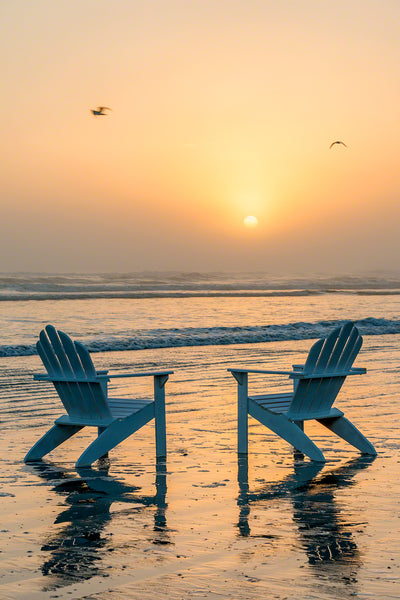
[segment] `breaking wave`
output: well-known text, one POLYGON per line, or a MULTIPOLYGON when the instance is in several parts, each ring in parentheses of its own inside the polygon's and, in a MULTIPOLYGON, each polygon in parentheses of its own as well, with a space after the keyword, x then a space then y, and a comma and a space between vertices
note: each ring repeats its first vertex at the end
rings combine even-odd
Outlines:
MULTIPOLYGON (((165 329, 137 330, 134 336, 124 337, 97 337, 79 338, 91 352, 104 352, 138 350, 177 347, 226 345, 313 339, 322 337, 328 334, 334 327, 342 325, 345 321, 320 321, 315 323, 299 322, 286 324, 238 327, 184 328, 165 329)), ((364 336, 375 335, 400 334, 400 320, 375 319, 371 317, 354 322, 364 336)), ((13 356, 26 356, 36 354, 35 344, 31 345, 16 345, 0 346, 0 357, 13 356)))

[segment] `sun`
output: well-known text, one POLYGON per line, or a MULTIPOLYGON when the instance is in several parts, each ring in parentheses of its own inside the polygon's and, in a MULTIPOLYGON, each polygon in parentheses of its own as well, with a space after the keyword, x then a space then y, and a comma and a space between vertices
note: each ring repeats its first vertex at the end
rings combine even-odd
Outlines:
POLYGON ((244 218, 243 222, 245 226, 249 228, 253 228, 257 226, 258 224, 258 219, 254 216, 248 216, 244 218))

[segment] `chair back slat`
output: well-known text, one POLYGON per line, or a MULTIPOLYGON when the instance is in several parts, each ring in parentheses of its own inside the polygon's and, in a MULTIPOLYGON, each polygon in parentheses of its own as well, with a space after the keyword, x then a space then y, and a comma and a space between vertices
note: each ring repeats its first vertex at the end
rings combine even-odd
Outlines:
POLYGON ((344 369, 350 369, 354 363, 355 359, 361 348, 363 341, 362 337, 360 336, 356 327, 355 326, 349 338, 340 358, 339 363, 339 368, 344 369))
MULTIPOLYGON (((341 367, 341 358, 343 355, 343 351, 350 339, 353 335, 355 330, 356 336, 358 333, 351 322, 347 322, 341 329, 337 329, 338 334, 335 346, 327 365, 327 370, 334 370, 341 367)), ((334 333, 333 331, 331 335, 334 333)))
POLYGON ((315 363, 313 371, 315 373, 322 373, 326 372, 329 362, 332 356, 333 351, 339 334, 338 330, 336 330, 323 340, 323 344, 318 358, 315 363))
POLYGON ((41 341, 39 340, 36 344, 36 348, 39 355, 44 365, 46 370, 49 375, 53 373, 54 369, 50 359, 48 357, 44 347, 41 341))
POLYGON ((86 347, 79 342, 75 341, 74 344, 77 354, 78 355, 82 365, 82 367, 86 377, 93 378, 91 377, 96 377, 96 370, 93 363, 90 355, 86 347))
MULTIPOLYGON (((337 361, 337 371, 347 371, 351 368, 363 344, 363 339, 354 323, 348 322, 342 328, 343 333, 342 337, 343 341, 340 357, 337 361), (347 335, 343 334, 347 331, 347 335)), ((337 378, 332 379, 330 384, 332 393, 336 396, 339 392, 346 378, 341 379, 337 378)))
POLYGON ((95 384, 89 386, 85 384, 83 380, 87 378, 78 355, 74 344, 69 336, 61 331, 57 332, 67 359, 71 368, 73 376, 79 381, 77 383, 71 382, 69 383, 70 391, 75 394, 77 399, 79 398, 79 408, 80 414, 84 414, 87 418, 91 418, 93 415, 93 407, 97 406, 98 402, 93 390, 95 384))
POLYGON ((342 372, 350 369, 362 345, 362 339, 353 323, 346 323, 343 327, 335 329, 328 337, 315 343, 311 349, 304 368, 303 373, 308 375, 309 379, 300 379, 295 388, 291 405, 288 411, 289 417, 295 419, 297 414, 307 419, 307 413, 311 414, 324 413, 331 408, 347 376, 339 376, 342 372), (332 373, 332 377, 326 376, 332 373))
MULTIPOLYGON (((54 378, 72 378, 73 374, 72 370, 65 355, 58 333, 53 326, 49 325, 40 333, 40 340, 48 363, 44 362, 50 376, 54 378)), ((54 386, 66 410, 71 417, 80 417, 87 412, 78 387, 73 381, 53 381, 54 386)), ((43 361, 44 356, 39 353, 43 361)))
POLYGON ((310 350, 306 361, 303 369, 304 373, 314 372, 315 366, 324 344, 324 339, 321 339, 314 343, 310 350))
MULTIPOLYGON (((63 373, 60 364, 47 335, 45 330, 42 330, 39 336, 39 340, 36 345, 38 353, 50 377, 63 377, 63 373)), ((65 384, 58 382, 53 382, 55 388, 64 406, 69 414, 70 414, 72 408, 71 406, 69 390, 65 384)))
POLYGON ((72 369, 73 373, 78 377, 84 377, 85 375, 84 370, 80 361, 74 344, 69 336, 61 331, 57 331, 64 350, 72 369))
POLYGON ((40 356, 47 370, 49 375, 62 375, 62 369, 50 343, 45 330, 41 330, 39 337, 39 341, 37 343, 37 349, 40 356))
POLYGON ((85 347, 77 342, 73 342, 65 333, 58 331, 50 324, 41 333, 37 346, 39 354, 50 377, 54 379, 60 378, 60 381, 53 381, 54 386, 69 416, 77 418, 93 419, 97 421, 110 418, 111 414, 101 380, 96 382, 96 371, 90 356, 85 347), (61 381, 64 377, 68 381, 61 381))
POLYGON ((73 371, 70 364, 68 360, 63 346, 60 339, 57 330, 52 326, 50 325, 46 327, 46 331, 50 343, 61 367, 62 373, 64 377, 73 377, 73 371))
MULTIPOLYGON (((92 413, 93 413, 100 418, 110 417, 111 415, 106 399, 101 381, 93 383, 81 384, 81 388, 86 400, 90 403, 92 413)), ((80 362, 85 378, 90 379, 96 378, 97 374, 90 355, 86 347, 78 341, 73 342, 76 355, 80 362)))

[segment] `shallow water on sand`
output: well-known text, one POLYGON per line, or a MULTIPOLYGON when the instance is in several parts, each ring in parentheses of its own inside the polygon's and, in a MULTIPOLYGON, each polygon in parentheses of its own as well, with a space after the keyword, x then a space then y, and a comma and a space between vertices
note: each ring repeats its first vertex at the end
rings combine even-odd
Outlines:
MULTIPOLYGON (((367 366, 367 376, 348 378, 336 404, 374 444, 379 454, 375 459, 360 456, 358 452, 314 423, 306 430, 328 458, 324 467, 294 456, 291 447, 251 419, 248 463, 236 455, 236 384, 226 367, 237 365, 260 365, 282 369, 302 361, 311 344, 309 340, 270 343, 260 344, 99 353, 94 356, 95 366, 130 373, 133 361, 143 369, 167 367, 175 371, 166 384, 168 462, 156 465, 153 427, 150 423, 110 453, 110 461, 78 474, 73 464, 94 433, 88 429, 54 451, 40 464, 24 465, 24 454, 62 412, 59 401, 49 385, 32 381, 32 372, 43 371, 37 356, 2 358, 0 365, 1 463, 0 597, 5 600, 61 598, 105 600, 160 598, 179 599, 254 599, 262 597, 282 599, 398 598, 400 571, 398 526, 400 489, 399 466, 400 335, 367 336, 356 366, 367 366)), ((151 394, 151 382, 124 379, 111 387, 115 395, 151 394)), ((280 387, 283 380, 270 378, 267 388, 280 387)), ((255 376, 251 381, 255 391, 263 380, 255 376)))

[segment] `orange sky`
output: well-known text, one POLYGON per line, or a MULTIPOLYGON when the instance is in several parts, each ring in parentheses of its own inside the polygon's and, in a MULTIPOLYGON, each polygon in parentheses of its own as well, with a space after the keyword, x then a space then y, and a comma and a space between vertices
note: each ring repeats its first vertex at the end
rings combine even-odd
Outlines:
POLYGON ((246 0, 142 0, 138 1, 8 0, 0 4, 0 48, 3 59, 0 155, 1 271, 39 271, 238 270, 286 272, 344 272, 399 268, 400 122, 399 118, 400 42, 398 31, 400 8, 399 0, 246 0), (106 117, 93 117, 88 109, 108 105, 114 110, 106 117), (248 214, 258 217, 258 227, 246 228, 242 221, 248 214), (328 147, 334 140, 344 140, 348 146, 328 147))

